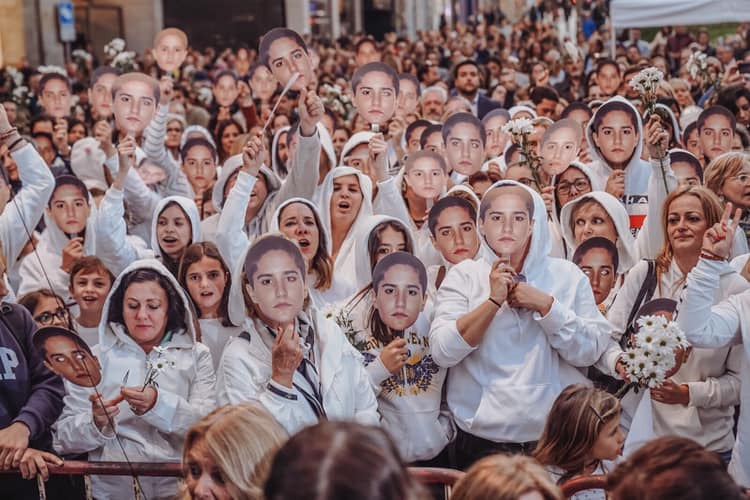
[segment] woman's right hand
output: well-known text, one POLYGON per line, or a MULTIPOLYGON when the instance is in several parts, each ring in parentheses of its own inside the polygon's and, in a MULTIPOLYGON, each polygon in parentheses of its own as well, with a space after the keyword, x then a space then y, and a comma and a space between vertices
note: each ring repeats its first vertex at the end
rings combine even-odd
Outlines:
POLYGON ((510 290, 514 284, 513 280, 515 273, 512 267, 508 265, 505 261, 498 259, 493 266, 490 275, 490 293, 489 298, 499 304, 503 304, 507 299, 510 290))
POLYGON ((295 372, 303 359, 303 355, 298 336, 293 323, 283 327, 278 327, 277 334, 272 350, 272 380, 279 384, 288 388, 292 388, 293 384, 293 377, 295 372))
POLYGON ((734 239, 734 234, 739 224, 742 214, 742 209, 737 208, 734 212, 734 216, 730 222, 730 217, 733 207, 732 203, 727 203, 720 221, 707 230, 704 234, 702 246, 702 250, 721 258, 728 258, 734 239))
POLYGON ((80 237, 76 237, 69 240, 65 247, 63 248, 61 269, 69 274, 75 261, 84 256, 84 239, 80 237))
POLYGON ((125 399, 120 395, 111 400, 103 400, 96 393, 90 395, 89 398, 92 404, 92 414, 94 423, 101 432, 109 423, 110 419, 112 419, 120 413, 120 411, 117 405, 125 399))
POLYGON ((392 374, 397 373, 406 363, 408 359, 408 350, 406 340, 402 338, 396 338, 389 343, 383 350, 380 355, 381 361, 387 370, 392 374))

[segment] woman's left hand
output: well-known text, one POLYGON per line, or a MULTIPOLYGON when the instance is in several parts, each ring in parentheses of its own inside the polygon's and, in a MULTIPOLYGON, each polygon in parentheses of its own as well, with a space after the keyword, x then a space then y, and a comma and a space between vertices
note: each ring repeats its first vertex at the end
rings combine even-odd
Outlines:
POLYGON ((146 413, 155 405, 157 398, 157 391, 155 387, 151 386, 147 386, 145 389, 141 390, 141 387, 125 387, 121 388, 121 394, 124 399, 129 405, 132 412, 137 415, 140 416, 146 413))
POLYGON ((651 396, 652 400, 665 404, 678 404, 686 406, 690 401, 689 387, 685 384, 677 384, 670 379, 667 379, 661 387, 651 389, 651 396))

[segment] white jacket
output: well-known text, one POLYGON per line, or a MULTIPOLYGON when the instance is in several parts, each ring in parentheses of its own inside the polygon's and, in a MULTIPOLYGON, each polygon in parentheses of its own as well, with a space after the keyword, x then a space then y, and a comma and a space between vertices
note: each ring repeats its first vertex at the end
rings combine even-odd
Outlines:
MULTIPOLYGON (((498 311, 479 345, 474 348, 466 343, 455 325, 458 320, 487 300, 490 288, 489 274, 496 257, 483 240, 483 258, 463 261, 449 271, 438 292, 435 316, 430 334, 431 352, 438 366, 450 368, 448 376, 447 402, 459 427, 470 434, 497 442, 525 442, 538 440, 543 429, 547 413, 563 388, 572 383, 586 383, 585 377, 575 368, 591 366, 606 349, 611 327, 597 309, 587 277, 573 263, 548 256, 551 247, 546 220, 546 210, 541 197, 526 187, 532 195, 535 205, 534 223, 530 246, 522 271, 529 284, 555 297, 552 308, 545 317, 527 310, 511 308, 506 304, 498 311)), ((502 181, 494 186, 506 184, 521 185, 512 181, 502 181)))
MULTIPOLYGON (((271 380, 272 372, 271 346, 274 339, 266 332, 258 332, 252 319, 246 318, 243 326, 249 337, 244 336, 232 338, 225 347, 218 373, 220 400, 223 404, 233 404, 250 401, 259 401, 291 435, 303 428, 318 423, 318 418, 298 389, 284 387, 271 380)), ((324 408, 330 420, 353 420, 361 423, 374 425, 378 423, 377 405, 361 356, 348 342, 338 326, 311 307, 309 316, 313 318, 316 344, 319 353, 317 367, 320 378, 324 408)), ((294 384, 311 391, 306 380, 297 370, 293 378, 294 384)))
POLYGON ((21 268, 17 260, 30 236, 27 231, 32 233, 45 212, 46 207, 55 187, 55 179, 49 168, 36 150, 30 143, 10 155, 18 166, 19 177, 22 183, 22 188, 6 206, 0 215, 0 241, 7 265, 9 275, 21 268))
MULTIPOLYGON (((171 338, 161 345, 167 350, 165 356, 175 362, 175 366, 166 368, 156 379, 158 395, 155 406, 142 416, 136 416, 125 401, 119 405, 120 414, 114 417, 116 432, 131 462, 180 462, 185 433, 195 423, 216 407, 216 389, 214 369, 208 348, 195 340, 195 332, 188 299, 175 279, 159 262, 152 259, 139 261, 127 268, 115 282, 105 304, 100 330, 100 342, 93 350, 102 366, 102 380, 97 388, 103 399, 111 399, 118 394, 125 375, 128 374, 127 386, 139 386, 146 378, 146 362, 159 358, 159 353, 153 350, 147 355, 128 334, 123 325, 107 321, 110 303, 124 276, 137 269, 151 268, 167 278, 186 307, 185 321, 189 330, 172 332, 171 338)), ((54 429, 55 449, 62 454, 88 453, 91 461, 124 461, 124 457, 113 433, 100 431, 94 423, 89 399, 92 389, 68 385, 71 390, 65 398, 65 408, 54 429)), ((95 498, 104 499, 132 499, 131 479, 127 477, 92 476, 92 487, 95 498)), ((172 478, 141 478, 140 482, 148 499, 171 498, 177 491, 177 481, 172 478)))
MULTIPOLYGON (((652 400, 652 414, 655 437, 670 435, 678 435, 692 439, 712 451, 723 452, 730 450, 733 444, 734 406, 739 402, 742 355, 740 347, 725 347, 716 349, 693 348, 688 360, 671 379, 678 384, 687 384, 690 394, 690 404, 686 406, 664 404, 652 400)), ((630 271, 614 303, 609 311, 608 318, 613 327, 613 342, 604 355, 600 364, 610 375, 615 376, 615 364, 622 351, 619 345, 619 339, 627 329, 627 321, 642 284, 646 278, 648 263, 642 260, 630 271)), ((652 298, 666 298, 679 300, 684 276, 673 259, 667 273, 662 273, 652 298)), ((713 303, 717 303, 726 298, 749 288, 747 281, 736 273, 728 273, 721 276, 721 285, 714 296, 713 303)))
MULTIPOLYGON (((18 289, 19 297, 31 292, 41 289, 50 289, 64 300, 66 304, 73 301, 69 291, 69 274, 62 269, 62 251, 71 239, 58 227, 55 221, 46 209, 44 216, 46 226, 35 251, 25 256, 22 260, 20 266, 20 283, 18 289)), ((86 222, 83 246, 83 256, 96 256, 95 236, 97 215, 97 209, 92 200, 89 196, 90 212, 86 222)), ((6 210, 15 210, 10 201, 6 210)), ((24 230, 20 227, 15 229, 19 233, 24 230)))
POLYGON ((379 410, 384 426, 396 444, 404 461, 409 462, 431 459, 438 455, 453 438, 455 434, 455 427, 447 408, 441 408, 442 390, 448 369, 439 367, 432 358, 429 347, 429 332, 430 324, 424 316, 420 315, 414 325, 405 331, 403 337, 407 342, 409 357, 407 363, 402 370, 392 374, 387 370, 380 357, 384 346, 370 336, 367 342, 367 349, 363 354, 368 373, 377 397, 379 410))
POLYGON ((616 101, 622 102, 633 110, 636 118, 636 126, 639 137, 633 155, 625 169, 625 195, 623 201, 630 219, 630 228, 636 232, 642 225, 648 211, 648 198, 649 178, 651 174, 652 168, 648 162, 641 159, 641 155, 643 147, 643 125, 639 112, 631 103, 621 96, 615 96, 610 99, 598 109, 590 121, 586 129, 586 136, 593 161, 590 166, 593 172, 598 178, 598 183, 605 187, 608 177, 612 174, 613 170, 594 143, 592 127, 597 114, 605 112, 609 109, 607 104, 616 101))
MULTIPOLYGON (((750 359, 750 291, 731 296, 715 305, 715 299, 720 283, 720 277, 733 271, 727 263, 700 259, 695 268, 689 273, 686 286, 682 294, 679 308, 678 323, 685 333, 688 341, 696 347, 716 349, 741 343, 744 353, 743 378, 747 380, 747 370, 750 359)), ((750 419, 746 410, 750 402, 750 384, 742 383, 740 390, 740 406, 744 408, 740 415, 737 435, 729 468, 729 472, 739 484, 746 487, 750 485, 750 419)))

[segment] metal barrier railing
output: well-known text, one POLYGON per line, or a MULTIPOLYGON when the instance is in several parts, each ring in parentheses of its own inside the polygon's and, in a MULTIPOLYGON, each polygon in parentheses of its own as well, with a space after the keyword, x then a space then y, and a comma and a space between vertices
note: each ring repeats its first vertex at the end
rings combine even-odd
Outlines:
MULTIPOLYGON (((122 462, 95 462, 70 460, 65 462, 62 466, 47 465, 50 475, 79 475, 88 476, 95 475, 118 476, 169 477, 182 478, 182 468, 180 463, 152 463, 136 462, 129 464, 122 462)), ((454 469, 419 467, 409 467, 409 472, 412 477, 424 484, 440 484, 444 486, 446 500, 450 498, 453 486, 465 473, 454 469)), ((45 498, 44 483, 38 475, 37 480, 40 490, 40 498, 45 498)), ((0 474, 19 474, 19 469, 0 470, 0 474)), ((134 482, 134 496, 137 500, 139 494, 134 482)), ((86 488, 89 494, 90 489, 86 488)))

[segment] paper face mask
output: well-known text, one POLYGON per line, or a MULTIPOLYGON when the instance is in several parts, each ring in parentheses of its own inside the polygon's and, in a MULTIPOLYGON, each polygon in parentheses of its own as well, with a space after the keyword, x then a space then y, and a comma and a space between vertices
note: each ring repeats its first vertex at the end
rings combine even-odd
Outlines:
POLYGON ((300 91, 315 84, 314 65, 304 40, 295 31, 285 28, 274 28, 265 34, 262 39, 259 48, 260 61, 267 61, 267 65, 273 75, 282 87, 286 87, 295 73, 299 73, 299 77, 291 86, 291 90, 300 91))
POLYGON ((387 123, 393 116, 397 106, 398 78, 394 70, 383 63, 369 63, 356 71, 352 83, 357 85, 354 94, 354 105, 358 113, 364 121, 378 128, 377 132, 383 131, 387 123))
POLYGON ((40 328, 34 335, 33 342, 35 347, 43 356, 45 366, 54 373, 64 378, 73 384, 84 387, 96 387, 101 381, 101 367, 97 357, 93 355, 91 350, 84 340, 74 332, 65 328, 54 326, 40 328))
POLYGON ((118 77, 113 84, 113 107, 116 127, 119 132, 136 137, 141 135, 153 117, 158 103, 157 97, 159 86, 156 80, 144 74, 136 73, 131 73, 118 77))
POLYGON ((443 192, 446 182, 446 177, 444 169, 436 153, 428 152, 418 152, 412 154, 418 157, 412 159, 408 159, 406 165, 405 178, 409 185, 417 196, 429 200, 433 200, 439 196, 443 192))
MULTIPOLYGON (((293 323, 298 314, 303 310, 306 293, 306 286, 305 277, 301 272, 300 268, 294 257, 286 250, 288 241, 281 237, 272 236, 264 239, 278 239, 285 243, 278 249, 269 249, 257 258, 251 250, 246 261, 246 270, 254 267, 251 277, 248 272, 246 290, 260 316, 271 326, 286 325, 293 323), (251 258, 257 260, 255 265, 249 262, 251 258)), ((295 245, 292 250, 300 253, 295 245)))
POLYGON ((156 59, 157 64, 162 71, 169 72, 177 70, 183 63, 187 55, 188 40, 186 35, 183 31, 176 28, 166 28, 157 34, 153 49, 154 58, 156 59))
POLYGON ((424 305, 423 276, 423 265, 413 256, 404 252, 397 252, 388 255, 379 262, 373 271, 373 281, 375 298, 374 305, 382 322, 393 331, 403 332, 415 323, 424 305))
POLYGON ((574 160, 578 157, 581 141, 581 130, 579 125, 575 121, 568 119, 557 121, 545 133, 543 137, 541 146, 542 166, 546 173, 551 176, 558 175, 564 171, 570 164, 574 160))

